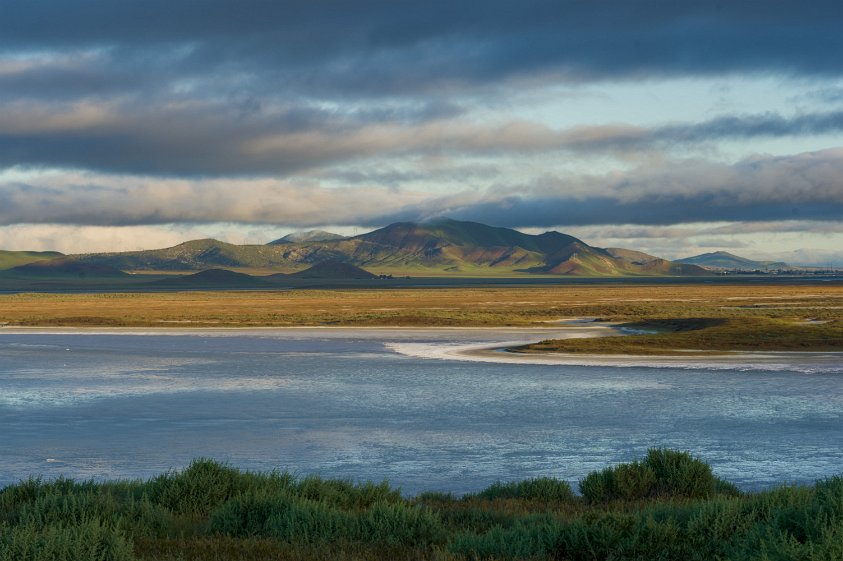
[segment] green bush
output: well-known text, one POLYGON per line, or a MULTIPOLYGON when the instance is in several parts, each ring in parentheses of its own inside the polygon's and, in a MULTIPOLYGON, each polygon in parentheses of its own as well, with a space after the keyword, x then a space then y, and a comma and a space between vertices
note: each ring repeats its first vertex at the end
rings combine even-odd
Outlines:
POLYGON ((109 526, 97 521, 90 521, 74 526, 54 525, 42 527, 32 524, 0 529, 0 561, 132 561, 134 558, 131 545, 120 532, 109 526))
POLYGON ((708 464, 696 458, 685 452, 661 448, 651 448, 642 463, 653 471, 656 479, 655 494, 689 498, 706 498, 714 495, 717 485, 717 480, 708 464))
POLYGON ((354 515, 334 508, 324 503, 301 499, 285 503, 283 508, 276 511, 266 521, 264 535, 290 543, 316 544, 353 541, 359 537, 359 522, 354 515))
POLYGON ((211 516, 208 528, 210 533, 239 537, 259 536, 276 538, 291 543, 306 543, 311 544, 341 541, 413 546, 435 543, 443 540, 445 531, 439 517, 426 508, 400 503, 380 502, 363 511, 345 511, 324 501, 316 501, 287 494, 247 494, 230 500, 218 508, 211 516))
POLYGON ((200 515, 207 515, 216 507, 246 488, 245 479, 237 469, 221 464, 209 459, 200 458, 195 460, 183 471, 166 473, 155 478, 150 482, 150 500, 177 513, 200 515))
POLYGON ((211 533, 239 537, 263 535, 267 532, 266 525, 268 520, 274 515, 286 511, 293 500, 285 493, 252 492, 231 499, 219 507, 211 514, 208 528, 211 533))
POLYGON ((714 477, 709 467, 685 452, 653 449, 644 459, 591 473, 581 481, 582 500, 572 495, 566 482, 547 478, 495 484, 475 495, 458 498, 443 494, 424 494, 408 501, 388 485, 325 480, 314 476, 298 480, 285 473, 258 474, 239 471, 207 460, 199 460, 182 472, 172 472, 144 482, 77 483, 63 478, 48 483, 34 478, 0 490, 0 561, 130 561, 133 548, 142 559, 314 559, 372 560, 379 559, 480 559, 675 560, 704 561, 716 559, 740 561, 843 560, 843 477, 832 477, 810 486, 789 486, 743 495, 734 486, 714 477))
POLYGON ((361 540, 372 543, 380 543, 409 546, 417 546, 428 545, 444 541, 445 530, 438 515, 426 508, 401 504, 377 503, 367 510, 361 519, 361 540))
POLYGON ((574 502, 575 496, 569 484, 565 481, 547 477, 543 477, 514 482, 496 482, 474 496, 483 499, 514 498, 528 500, 535 500, 549 502, 574 502))
POLYGON ((585 500, 590 503, 600 503, 609 501, 616 498, 616 494, 614 480, 615 468, 606 468, 600 471, 591 472, 584 478, 579 483, 580 492, 585 500))
POLYGON ((327 480, 317 476, 309 476, 291 486, 292 494, 309 500, 320 501, 345 509, 364 509, 381 502, 395 503, 402 500, 400 490, 391 488, 387 482, 376 484, 369 482, 357 484, 347 480, 327 480))
POLYGON ((719 491, 727 495, 737 495, 740 491, 733 485, 722 481, 713 474, 709 465, 685 452, 652 448, 643 460, 619 465, 588 474, 580 483, 580 492, 589 503, 608 502, 614 500, 637 500, 654 497, 676 497, 696 499, 712 497, 719 491))
POLYGON ((519 559, 546 558, 560 549, 563 532, 562 525, 554 518, 547 516, 531 516, 518 521, 514 526, 507 528, 496 526, 481 534, 463 532, 454 537, 449 544, 449 550, 453 553, 460 554, 472 559, 519 559))
POLYGON ((641 462, 631 462, 633 463, 617 465, 614 469, 612 480, 614 493, 619 499, 626 500, 633 500, 650 496, 654 493, 657 485, 657 479, 655 471, 647 465, 641 462))

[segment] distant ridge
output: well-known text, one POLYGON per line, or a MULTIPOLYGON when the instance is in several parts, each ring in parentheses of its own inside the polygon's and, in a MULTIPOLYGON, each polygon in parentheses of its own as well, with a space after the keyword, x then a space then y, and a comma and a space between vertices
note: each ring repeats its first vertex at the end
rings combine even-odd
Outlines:
POLYGON ((694 264, 679 264, 631 250, 596 248, 570 235, 553 231, 535 235, 474 222, 439 219, 423 223, 399 222, 359 236, 321 241, 291 242, 239 246, 214 240, 197 240, 158 250, 80 255, 72 257, 82 262, 106 265, 125 270, 156 271, 194 271, 215 268, 241 268, 288 271, 332 260, 379 273, 420 274, 431 276, 464 275, 468 276, 533 274, 587 276, 695 276, 712 274, 694 264))
POLYGON ((322 230, 308 230, 310 231, 295 232, 291 233, 271 242, 266 245, 273 245, 293 243, 318 242, 325 241, 331 241, 343 239, 347 237, 322 230))
POLYGON ((689 264, 701 266, 708 269, 719 270, 739 270, 744 271, 765 270, 769 269, 776 270, 787 270, 795 268, 783 262, 765 261, 756 261, 724 251, 718 251, 676 260, 677 263, 689 264))
POLYGON ((328 260, 319 263, 305 270, 284 276, 295 278, 304 279, 330 279, 334 280, 349 279, 373 279, 378 277, 374 274, 359 267, 337 260, 328 260))
POLYGON ((707 270, 699 266, 693 264, 681 263, 667 260, 638 251, 618 248, 608 248, 606 251, 616 258, 629 263, 644 270, 671 276, 706 276, 709 274, 707 270))

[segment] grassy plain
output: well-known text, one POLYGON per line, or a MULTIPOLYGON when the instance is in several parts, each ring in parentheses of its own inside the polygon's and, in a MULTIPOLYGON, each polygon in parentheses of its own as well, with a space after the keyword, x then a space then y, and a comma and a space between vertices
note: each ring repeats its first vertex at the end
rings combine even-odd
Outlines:
POLYGON ((738 283, 732 284, 576 285, 470 288, 309 290, 66 294, 29 293, 0 296, 0 324, 14 326, 133 327, 269 327, 334 325, 341 326, 543 326, 567 318, 592 317, 658 333, 608 339, 585 339, 545 342, 526 351, 550 351, 599 353, 664 354, 676 349, 711 350, 843 350, 843 285, 828 283, 777 285, 738 283))

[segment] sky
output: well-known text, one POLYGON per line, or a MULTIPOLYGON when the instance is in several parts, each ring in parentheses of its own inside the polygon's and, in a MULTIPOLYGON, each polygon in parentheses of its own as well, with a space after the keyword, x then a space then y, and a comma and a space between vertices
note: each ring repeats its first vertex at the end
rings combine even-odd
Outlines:
POLYGON ((129 250, 170 246, 190 239, 213 237, 235 243, 265 243, 290 231, 317 228, 353 235, 398 221, 452 217, 538 233, 556 228, 600 247, 629 247, 672 259, 720 249, 755 258, 784 258, 793 262, 843 265, 843 1, 567 1, 239 0, 29 0, 5 3, 0 21, 0 249, 76 252, 129 250))

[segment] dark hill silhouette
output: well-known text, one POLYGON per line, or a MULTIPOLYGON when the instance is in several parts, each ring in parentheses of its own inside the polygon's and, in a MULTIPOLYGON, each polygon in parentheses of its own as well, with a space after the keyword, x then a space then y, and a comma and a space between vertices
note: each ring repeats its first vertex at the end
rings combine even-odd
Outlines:
POLYGON ((10 273, 28 276, 47 277, 109 278, 130 276, 128 274, 116 268, 106 264, 80 262, 69 258, 58 258, 48 260, 38 261, 15 267, 9 270, 10 273))
POLYGON ((337 260, 328 260, 319 263, 305 270, 284 276, 288 277, 302 279, 329 279, 334 280, 357 279, 372 279, 377 278, 377 276, 359 267, 337 260))
POLYGON ((194 287, 198 288, 207 287, 236 288, 245 288, 266 287, 270 284, 258 277, 223 269, 209 269, 194 274, 168 278, 155 281, 152 284, 163 287, 176 287, 187 288, 194 287))

